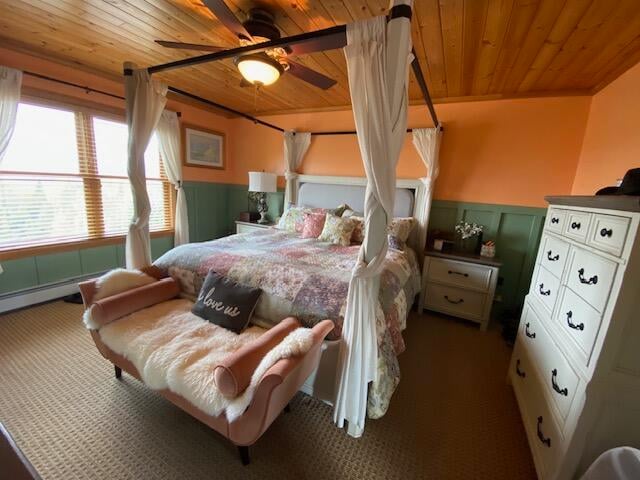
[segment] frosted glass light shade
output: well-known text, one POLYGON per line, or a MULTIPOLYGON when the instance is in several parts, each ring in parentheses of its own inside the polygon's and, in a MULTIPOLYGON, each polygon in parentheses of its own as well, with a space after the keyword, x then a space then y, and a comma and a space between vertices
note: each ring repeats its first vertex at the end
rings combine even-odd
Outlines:
POLYGON ((272 173, 260 172, 249 172, 249 192, 259 192, 272 193, 277 191, 277 175, 272 173))
POLYGON ((249 55, 244 57, 240 57, 236 62, 238 68, 243 77, 249 82, 253 84, 270 85, 278 80, 282 72, 282 67, 275 61, 267 57, 263 58, 260 56, 249 55))

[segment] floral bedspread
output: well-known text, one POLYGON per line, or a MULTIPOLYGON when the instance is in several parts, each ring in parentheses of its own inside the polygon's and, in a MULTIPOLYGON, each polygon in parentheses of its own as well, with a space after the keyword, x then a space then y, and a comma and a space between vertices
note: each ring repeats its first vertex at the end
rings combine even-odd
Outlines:
MULTIPOLYGON (((261 288, 263 292, 254 314, 260 319, 254 322, 269 327, 290 315, 296 316, 305 326, 311 327, 323 319, 332 319, 337 326, 328 339, 340 338, 344 317, 349 281, 360 246, 339 246, 313 239, 302 239, 295 233, 269 229, 231 236, 212 241, 179 246, 162 255, 154 264, 179 282, 184 296, 196 298, 208 271, 213 270, 243 284, 261 288)), ((368 417, 379 418, 385 414, 391 397, 400 379, 400 374, 397 356, 406 349, 401 332, 405 328, 408 311, 420 286, 420 275, 415 254, 409 248, 405 252, 389 249, 380 280, 380 292, 376 318, 378 349, 377 378, 370 387, 368 401, 368 417)))

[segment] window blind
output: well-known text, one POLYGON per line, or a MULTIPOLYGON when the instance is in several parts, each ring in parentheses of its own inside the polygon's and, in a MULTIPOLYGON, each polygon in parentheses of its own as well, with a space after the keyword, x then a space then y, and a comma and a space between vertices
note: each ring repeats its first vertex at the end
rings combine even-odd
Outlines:
MULTIPOLYGON (((116 237, 126 234, 133 213, 132 196, 127 173, 127 150, 128 134, 126 124, 115 119, 74 111, 20 103, 16 127, 0 172, 0 252, 25 248, 116 237)), ((172 230, 172 192, 163 170, 157 140, 154 136, 145 154, 147 185, 151 205, 150 230, 154 232, 172 230)))

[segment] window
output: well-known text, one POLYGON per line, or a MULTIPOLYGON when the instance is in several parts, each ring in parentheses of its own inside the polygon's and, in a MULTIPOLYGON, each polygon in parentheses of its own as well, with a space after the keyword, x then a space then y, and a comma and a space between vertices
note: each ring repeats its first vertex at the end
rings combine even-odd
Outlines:
MULTIPOLYGON (((127 175, 127 128, 125 123, 98 115, 22 103, 18 107, 16 128, 2 163, 0 173, 0 251, 115 237, 126 234, 133 213, 132 196, 127 175)), ((148 191, 151 204, 150 230, 154 232, 172 230, 171 189, 161 165, 158 141, 155 133, 145 153, 145 165, 148 191)))

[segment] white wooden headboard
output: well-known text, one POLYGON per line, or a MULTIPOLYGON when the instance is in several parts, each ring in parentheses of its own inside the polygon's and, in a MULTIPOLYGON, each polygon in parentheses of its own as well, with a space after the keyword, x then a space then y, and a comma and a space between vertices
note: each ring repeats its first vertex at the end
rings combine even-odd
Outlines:
MULTIPOLYGON (((312 207, 333 208, 342 203, 347 203, 354 211, 364 212, 364 201, 367 179, 363 177, 325 176, 309 175, 299 175, 294 185, 294 199, 297 204, 312 207)), ((415 179, 397 179, 396 184, 397 189, 394 210, 394 217, 405 217, 414 216, 416 191, 423 186, 422 181, 415 179)))

